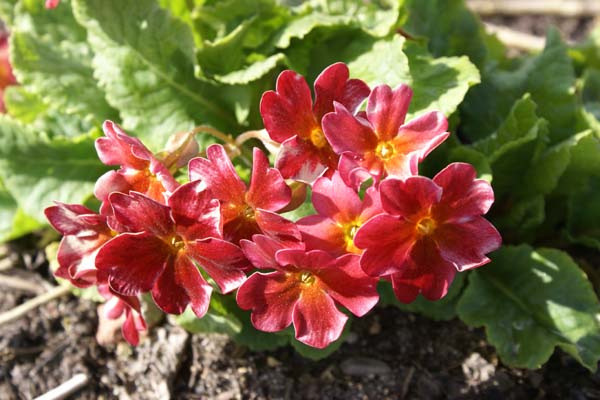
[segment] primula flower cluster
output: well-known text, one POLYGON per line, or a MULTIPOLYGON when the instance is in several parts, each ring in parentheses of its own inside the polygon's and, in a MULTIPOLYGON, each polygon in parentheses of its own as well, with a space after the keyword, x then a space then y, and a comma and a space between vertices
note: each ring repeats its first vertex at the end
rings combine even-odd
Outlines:
POLYGON ((57 276, 81 288, 96 285, 107 300, 106 314, 110 319, 124 315, 123 336, 134 345, 146 328, 139 299, 146 292, 164 313, 181 314, 188 306, 201 319, 208 311, 212 292, 234 293, 239 307, 250 312, 252 324, 261 331, 278 332, 293 325, 297 341, 322 349, 340 337, 350 313, 361 318, 378 303, 377 282, 389 280, 399 301, 409 303, 420 294, 431 301, 445 297, 456 273, 488 263, 486 254, 500 247, 501 239, 496 229, 482 217, 493 204, 493 192, 488 182, 476 178, 475 168, 463 163, 450 164, 432 179, 418 175, 418 164, 448 136, 446 118, 435 110, 406 122, 412 91, 408 86, 369 88, 365 82, 350 78, 347 66, 340 62, 325 69, 315 81, 315 101, 304 78, 292 71, 284 71, 277 80, 276 90, 263 94, 260 110, 268 136, 280 146, 272 168, 265 153, 254 147, 250 182, 243 181, 222 145, 209 145, 203 157, 190 157, 174 160, 151 152, 139 141, 108 120, 103 127, 105 135, 95 143, 101 162, 119 167, 99 178, 94 192, 101 204, 98 214, 81 205, 57 204, 46 209, 47 220, 64 236, 59 247, 57 276), (290 185, 308 185, 315 213, 292 221, 282 214, 300 205, 290 185), (172 175, 173 165, 180 166, 189 161, 187 182, 172 175))

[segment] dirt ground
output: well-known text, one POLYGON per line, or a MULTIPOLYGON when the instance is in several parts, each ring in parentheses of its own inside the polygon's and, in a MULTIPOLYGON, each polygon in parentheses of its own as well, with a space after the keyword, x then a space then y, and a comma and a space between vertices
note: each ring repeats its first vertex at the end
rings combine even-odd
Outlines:
MULTIPOLYGON (((458 320, 438 322, 393 308, 379 308, 364 318, 356 320, 346 341, 333 356, 318 362, 303 359, 290 348, 256 353, 240 347, 223 335, 190 335, 181 329, 165 324, 155 327, 136 349, 123 343, 104 347, 96 342, 95 335, 97 327, 96 302, 66 296, 48 303, 19 320, 0 328, 0 399, 31 399, 44 393, 78 373, 85 373, 89 378, 87 385, 71 398, 78 399, 250 399, 600 399, 600 372, 592 374, 567 355, 558 350, 541 370, 533 371, 510 368, 499 362, 493 347, 486 343, 483 330, 469 328, 458 320)), ((9 254, 0 264, 1 273, 21 276, 41 286, 54 283, 42 252, 31 247, 31 238, 4 247, 9 254)), ((535 34, 543 34, 549 22, 558 26, 569 40, 581 40, 592 27, 593 20, 589 18, 576 20, 545 17, 512 17, 496 16, 485 20, 535 34)), ((35 295, 27 291, 1 288, 0 293, 0 312, 10 309, 35 295)))

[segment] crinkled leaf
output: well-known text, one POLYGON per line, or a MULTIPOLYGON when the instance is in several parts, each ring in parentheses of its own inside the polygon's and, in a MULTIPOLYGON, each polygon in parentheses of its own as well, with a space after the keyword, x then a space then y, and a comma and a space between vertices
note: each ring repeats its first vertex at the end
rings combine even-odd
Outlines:
POLYGON ((573 144, 570 148, 570 162, 559 182, 556 189, 556 194, 568 194, 573 193, 581 188, 585 188, 590 177, 600 177, 600 132, 592 131, 586 131, 574 136, 571 140, 573 144))
POLYGON ((184 313, 174 318, 175 323, 181 326, 188 331, 192 333, 222 333, 234 336, 240 333, 242 329, 241 322, 233 315, 225 310, 221 303, 220 296, 212 296, 209 309, 203 318, 198 318, 194 312, 188 307, 184 313))
POLYGON ((488 339, 496 348, 503 362, 514 367, 538 368, 547 361, 557 345, 570 354, 591 371, 595 371, 600 357, 600 305, 592 287, 585 275, 566 253, 553 249, 534 249, 525 245, 515 247, 505 247, 493 254, 493 263, 471 273, 468 285, 458 304, 458 315, 468 324, 474 326, 485 326, 488 339))
POLYGON ((600 69, 588 68, 585 72, 582 79, 583 81, 581 97, 586 110, 594 115, 596 119, 600 119, 600 69))
POLYGON ((277 53, 267 58, 256 62, 255 62, 240 70, 230 72, 224 75, 217 75, 213 78, 222 83, 231 85, 246 84, 252 82, 262 77, 276 68, 279 63, 285 60, 285 55, 281 53, 277 53))
POLYGON ((18 207, 16 202, 0 180, 0 243, 3 242, 14 239, 30 232, 40 227, 40 224, 36 221, 25 215, 18 207))
POLYGON ((76 19, 87 29, 89 41, 95 53, 93 64, 96 76, 106 92, 109 103, 120 111, 125 129, 136 134, 153 150, 158 150, 164 146, 168 137, 174 133, 187 130, 201 123, 208 123, 225 130, 230 129, 235 118, 220 103, 212 88, 194 78, 195 59, 193 38, 189 27, 162 8, 153 0, 143 0, 123 2, 118 0, 73 0, 76 19))
POLYGON ((600 250, 600 177, 596 177, 590 180, 586 188, 570 195, 568 200, 567 231, 569 239, 575 242, 600 250))
POLYGON ((10 39, 11 60, 14 72, 19 82, 25 86, 28 92, 38 95, 50 108, 64 114, 73 114, 83 119, 88 119, 94 124, 99 125, 104 119, 114 119, 118 113, 106 103, 104 92, 99 88, 91 67, 92 53, 86 41, 85 30, 75 21, 68 0, 52 11, 44 8, 43 1, 35 2, 19 2, 10 39))
POLYGON ((0 176, 8 190, 26 214, 30 215, 39 221, 46 221, 42 210, 56 201, 68 203, 81 203, 92 193, 95 180, 108 169, 98 160, 94 147, 94 138, 88 135, 72 138, 56 137, 50 138, 43 132, 36 131, 29 127, 20 124, 6 117, 0 117, 0 176))

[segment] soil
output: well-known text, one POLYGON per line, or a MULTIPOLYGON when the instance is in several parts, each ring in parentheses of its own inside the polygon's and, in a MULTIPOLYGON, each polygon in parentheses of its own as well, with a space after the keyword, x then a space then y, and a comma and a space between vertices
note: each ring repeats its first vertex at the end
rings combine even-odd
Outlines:
MULTIPOLYGON (((302 358, 289 347, 267 352, 250 352, 221 335, 190 335, 180 328, 165 324, 155 326, 136 349, 124 343, 102 346, 97 343, 95 336, 98 325, 95 302, 70 296, 66 296, 48 303, 13 323, 0 327, 0 400, 35 398, 79 373, 87 374, 89 383, 70 398, 77 399, 255 399, 500 399, 600 399, 600 372, 592 374, 558 349, 545 366, 535 371, 510 368, 500 362, 493 347, 486 343, 483 330, 468 328, 460 320, 436 321, 394 308, 378 308, 353 324, 351 333, 339 350, 327 359, 315 362, 302 358)), ((31 237, 4 247, 9 256, 0 261, 1 273, 20 276, 42 287, 54 284, 42 251, 31 246, 31 237)), ((592 19, 567 20, 545 17, 516 17, 496 16, 485 20, 543 36, 548 24, 557 25, 570 40, 581 40, 592 27, 592 19)), ((11 309, 34 295, 29 291, 1 288, 0 293, 0 312, 11 309)))

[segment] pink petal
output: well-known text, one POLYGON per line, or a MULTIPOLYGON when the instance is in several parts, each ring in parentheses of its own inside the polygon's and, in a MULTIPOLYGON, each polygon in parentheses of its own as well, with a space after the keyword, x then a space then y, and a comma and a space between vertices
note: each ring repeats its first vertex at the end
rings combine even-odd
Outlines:
POLYGON ((331 297, 315 285, 302 291, 301 295, 294 308, 292 316, 297 340, 310 346, 318 348, 324 348, 340 337, 348 317, 337 309, 331 297))
POLYGON ((312 101, 310 89, 305 80, 302 76, 290 70, 286 70, 279 75, 276 85, 276 92, 272 91, 265 92, 262 97, 260 104, 260 112, 266 129, 272 139, 280 144, 295 135, 303 137, 308 137, 312 129, 319 126, 312 111, 312 101))
POLYGON ((338 154, 349 152, 356 154, 364 154, 375 149, 377 145, 377 137, 368 121, 354 115, 349 111, 340 103, 335 103, 335 111, 324 116, 322 122, 323 131, 333 150, 338 154))
POLYGON ((44 211, 46 217, 52 226, 60 233, 64 235, 76 235, 80 237, 91 236, 95 236, 100 232, 108 230, 105 223, 105 218, 98 215, 86 207, 76 204, 68 204, 56 202, 56 206, 47 207, 44 211), (82 219, 81 216, 87 216, 87 219, 82 219))
POLYGON ((160 239, 148 233, 124 233, 105 243, 96 256, 96 267, 109 273, 109 282, 112 289, 125 296, 134 296, 151 290, 156 280, 163 270, 171 249, 160 239))
POLYGON ((253 162, 252 175, 249 189, 246 198, 247 203, 254 208, 259 208, 275 212, 288 205, 291 199, 291 189, 285 182, 278 170, 273 168, 269 168, 269 161, 263 152, 259 148, 254 148, 253 153, 253 162))
POLYGON ((171 208, 171 213, 176 225, 177 233, 187 240, 203 239, 209 237, 222 237, 221 216, 220 205, 218 201, 212 197, 212 192, 206 189, 201 181, 193 181, 179 187, 169 198, 168 204, 171 208))
POLYGON ((427 213, 433 205, 438 203, 442 195, 442 189, 430 179, 425 177, 415 176, 402 181, 397 179, 389 178, 381 182, 379 189, 380 193, 382 206, 385 211, 393 215, 404 216, 406 217, 417 216, 427 213))
POLYGON ((277 251, 288 248, 297 249, 304 249, 304 244, 300 242, 282 242, 264 235, 253 235, 252 241, 246 240, 242 240, 240 243, 242 249, 245 255, 256 268, 261 269, 279 269, 279 265, 274 258, 277 251))
POLYGON ((440 255, 439 251, 432 240, 424 239, 417 242, 411 251, 409 262, 405 266, 400 272, 392 275, 392 282, 395 294, 400 301, 408 303, 414 300, 419 290, 427 300, 438 300, 446 295, 449 287, 456 273, 456 269, 452 263, 445 260, 440 255))
POLYGON ((301 235, 296 225, 292 222, 286 219, 280 215, 269 211, 259 209, 255 211, 255 219, 262 233, 281 241, 297 241, 301 240, 301 235))
POLYGON ((187 254, 197 261, 200 265, 217 284, 223 293, 227 293, 232 291, 239 287, 246 278, 244 271, 250 264, 238 246, 220 239, 212 238, 202 240, 197 240, 186 244, 186 250, 187 254))
POLYGON ((335 262, 335 258, 327 252, 320 250, 316 250, 306 251, 298 249, 283 249, 276 253, 275 258, 280 266, 292 266, 294 270, 301 271, 307 271, 312 273, 317 276, 320 274, 321 269, 326 268, 328 264, 332 264, 335 262))
POLYGON ((476 171, 470 164, 462 163, 452 163, 445 168, 434 177, 434 182, 443 188, 443 195, 437 208, 436 213, 445 219, 449 219, 453 220, 473 216, 486 214, 494 201, 494 195, 492 187, 486 180, 476 179, 476 171))
POLYGON ((315 103, 312 109, 319 122, 326 113, 333 111, 333 102, 337 101, 353 112, 369 94, 370 90, 367 84, 360 80, 356 79, 348 80, 349 76, 349 69, 344 63, 338 62, 324 69, 315 81, 315 103))
POLYGON ((176 268, 180 268, 181 260, 176 265, 176 259, 182 259, 186 257, 176 257, 172 255, 168 257, 165 267, 160 275, 156 280, 152 289, 152 297, 157 306, 166 313, 177 315, 183 313, 190 301, 187 291, 182 287, 178 281, 176 274, 176 268))
POLYGON ((245 204, 245 198, 246 186, 237 173, 231 161, 224 150, 223 146, 215 144, 208 147, 206 151, 208 159, 200 158, 192 159, 189 164, 189 178, 191 182, 199 179, 205 183, 215 197, 220 201, 236 205, 245 204))
POLYGON ((333 299, 341 304, 355 315, 361 317, 371 310, 379 300, 379 296, 377 290, 377 279, 367 276, 360 267, 358 255, 346 254, 336 259, 334 263, 327 266, 320 271, 318 277, 321 282, 327 286, 326 291, 333 299))
POLYGON ((285 273, 279 272, 272 272, 267 274, 259 273, 254 273, 242 284, 238 290, 236 299, 240 308, 247 310, 252 310, 251 319, 253 326, 260 330, 268 332, 274 332, 282 330, 289 326, 292 321, 292 313, 295 305, 300 295, 300 287, 297 281, 293 279, 288 279, 285 273))
POLYGON ((341 155, 339 161, 338 170, 344 182, 350 187, 357 191, 358 191, 362 184, 372 177, 368 169, 361 165, 363 158, 352 153, 346 152, 341 155))
POLYGON ((418 155, 418 161, 421 161, 425 157, 450 135, 447 131, 448 123, 443 114, 437 111, 430 111, 412 120, 406 124, 400 127, 398 134, 394 139, 394 144, 398 149, 403 149, 402 153, 406 154, 414 152, 418 155))
POLYGON ((114 212, 114 216, 119 223, 127 227, 130 232, 150 232, 156 236, 165 237, 174 233, 174 223, 170 215, 170 208, 138 192, 132 192, 128 195, 116 192, 109 195, 109 201, 111 204, 114 212))
POLYGON ((135 320, 131 312, 126 317, 121 328, 121 330, 123 337, 130 345, 135 346, 139 345, 139 333, 136 327, 135 320))
POLYGON ((344 232, 340 226, 333 220, 327 217, 323 217, 318 215, 313 215, 302 218, 296 222, 302 234, 302 239, 306 244, 307 248, 311 250, 323 250, 335 256, 339 256, 346 253, 346 244, 344 232))
POLYGON ((149 165, 149 160, 153 158, 152 154, 142 143, 139 139, 127 135, 118 125, 111 121, 105 121, 103 125, 103 131, 107 137, 98 138, 95 143, 97 152, 100 159, 105 165, 120 165, 139 170, 146 169, 149 165))
POLYGON ((366 191, 363 199, 362 208, 359 218, 359 222, 363 223, 376 215, 383 213, 383 209, 381 204, 381 200, 379 190, 374 186, 370 186, 366 191))
POLYGON ((205 280, 198 269, 190 259, 186 256, 180 255, 182 256, 177 257, 175 267, 175 280, 179 286, 183 288, 188 296, 190 305, 195 314, 200 318, 204 316, 208 310, 212 291, 212 288, 205 280))
POLYGON ((436 230, 434 235, 442 257, 449 262, 454 263, 456 268, 460 271, 478 267, 487 263, 491 260, 484 255, 498 249, 501 245, 502 240, 500 235, 491 223, 481 217, 473 217, 470 221, 458 223, 449 223, 441 224, 436 230))
POLYGON ((339 223, 344 224, 354 222, 361 212, 362 204, 361 200, 357 193, 351 188, 345 184, 339 173, 335 172, 331 178, 323 177, 319 178, 313 185, 312 200, 314 206, 316 210, 320 215, 328 217, 339 223))
POLYGON ((354 238, 354 244, 359 248, 364 249, 360 261, 361 268, 370 276, 382 276, 389 275, 398 271, 406 261, 409 252, 414 242, 414 229, 412 225, 397 217, 384 214, 373 217, 359 228, 354 238))
POLYGON ((311 184, 327 170, 332 163, 335 167, 336 162, 333 158, 329 156, 330 149, 325 150, 321 150, 314 146, 311 142, 300 139, 298 136, 293 136, 283 142, 276 159, 275 166, 281 173, 284 178, 291 179, 309 184, 311 184))
POLYGON ((108 200, 108 196, 113 192, 120 192, 128 194, 131 187, 130 183, 125 179, 125 176, 117 171, 111 170, 99 177, 95 184, 94 189, 94 196, 99 200, 103 202, 108 200))
POLYGON ((378 136, 380 141, 389 141, 398 134, 400 127, 404 122, 413 93, 410 87, 401 84, 392 90, 388 85, 377 85, 368 97, 367 114, 369 122, 373 125, 374 129, 378 136))
POLYGON ((46 0, 45 3, 45 8, 48 9, 53 9, 57 7, 59 5, 60 1, 61 0, 46 0))

